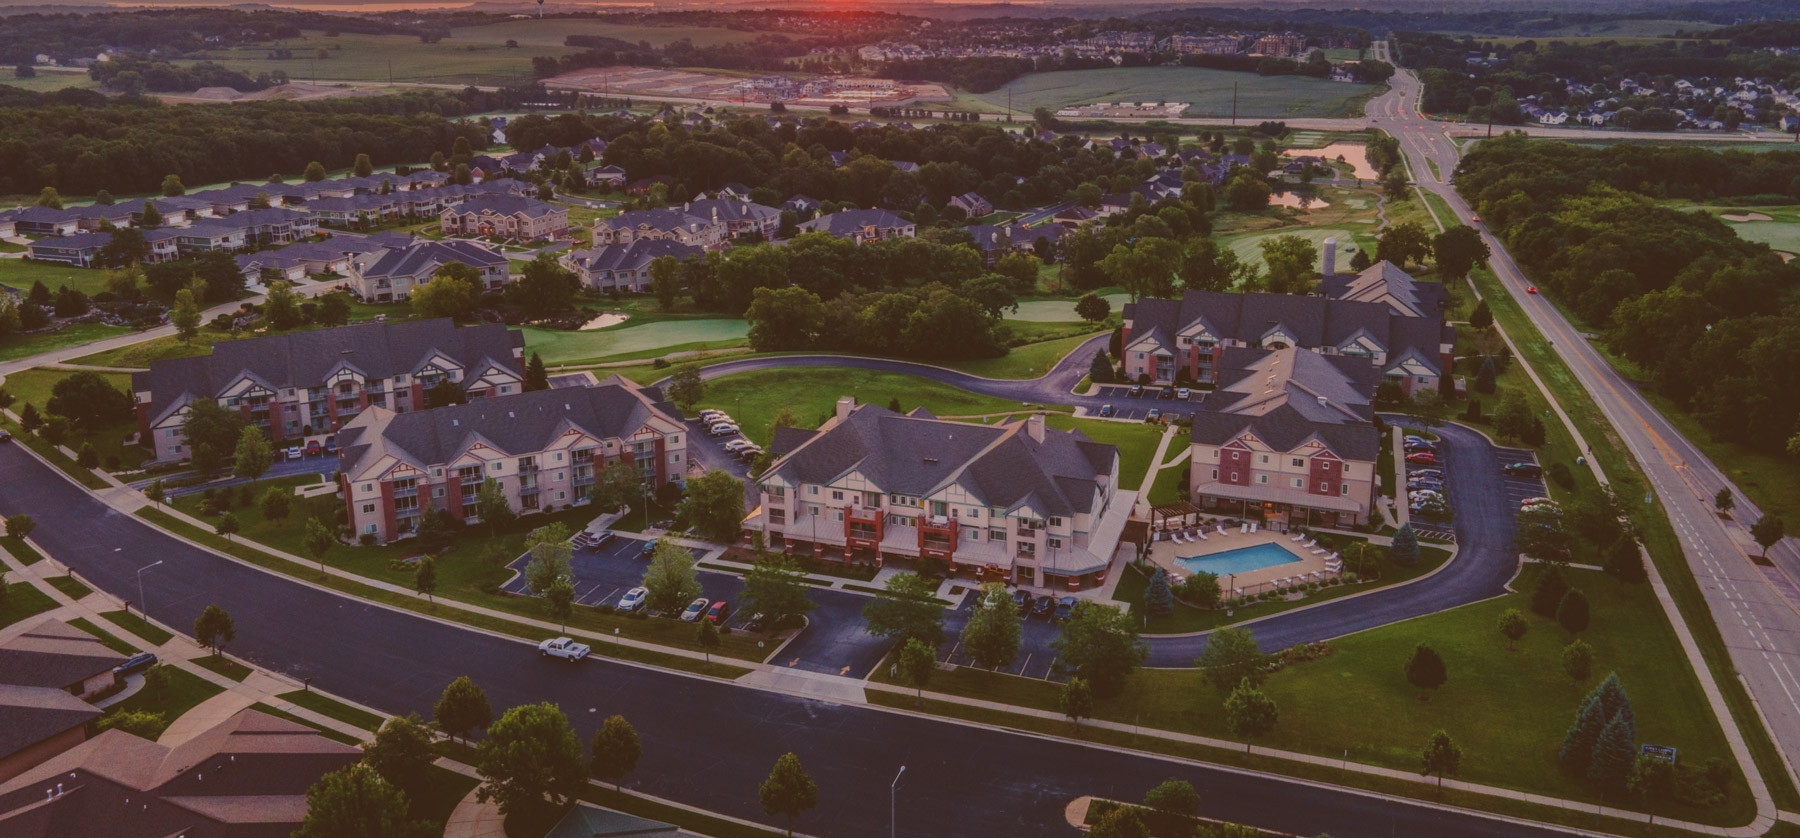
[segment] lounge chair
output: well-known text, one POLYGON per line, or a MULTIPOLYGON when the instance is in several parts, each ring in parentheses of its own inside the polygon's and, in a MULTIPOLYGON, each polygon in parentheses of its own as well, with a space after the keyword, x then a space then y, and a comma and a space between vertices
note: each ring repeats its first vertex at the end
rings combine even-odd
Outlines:
POLYGON ((1296 533, 1290 537, 1290 542, 1302 542, 1306 539, 1306 535, 1303 533, 1296 533))
POLYGON ((1247 522, 1240 525, 1240 534, 1248 534, 1250 531, 1250 526, 1247 522))
POLYGON ((1257 523, 1253 522, 1249 524, 1251 534, 1259 531, 1260 525, 1257 523))
POLYGON ((1204 529, 1196 529, 1194 532, 1194 536, 1199 540, 1203 541, 1207 539, 1204 529))
POLYGON ((1222 536, 1226 536, 1229 535, 1229 531, 1225 525, 1221 523, 1218 526, 1217 533, 1222 536))
POLYGON ((1315 547, 1309 552, 1313 555, 1324 555, 1328 552, 1325 548, 1319 547, 1315 547))
POLYGON ((1175 531, 1170 534, 1170 540, 1178 544, 1185 544, 1185 540, 1179 531, 1175 531))

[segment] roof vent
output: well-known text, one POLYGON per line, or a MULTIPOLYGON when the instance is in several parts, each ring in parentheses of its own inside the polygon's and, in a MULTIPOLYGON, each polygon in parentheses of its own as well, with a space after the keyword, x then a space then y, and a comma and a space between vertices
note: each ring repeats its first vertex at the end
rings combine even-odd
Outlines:
POLYGON ((1323 395, 1317 396, 1317 400, 1320 405, 1328 405, 1328 401, 1327 397, 1323 395))
POLYGON ((459 427, 459 420, 455 418, 452 418, 452 423, 453 427, 459 427))
POLYGON ((509 419, 516 418, 513 411, 508 411, 508 413, 509 419))

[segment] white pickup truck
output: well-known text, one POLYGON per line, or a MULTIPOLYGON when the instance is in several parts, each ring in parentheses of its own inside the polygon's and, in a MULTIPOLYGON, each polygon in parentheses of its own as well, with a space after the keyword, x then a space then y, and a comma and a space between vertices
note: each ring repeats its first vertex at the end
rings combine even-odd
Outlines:
POLYGON ((591 651, 589 646, 574 642, 568 636, 542 641, 539 645, 540 655, 561 657, 573 662, 577 661, 587 656, 591 651))

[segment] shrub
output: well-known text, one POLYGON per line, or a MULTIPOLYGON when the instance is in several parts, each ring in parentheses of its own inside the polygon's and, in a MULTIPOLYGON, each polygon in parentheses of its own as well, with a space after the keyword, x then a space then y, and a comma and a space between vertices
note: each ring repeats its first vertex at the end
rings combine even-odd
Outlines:
POLYGON ((361 546, 373 546, 376 542, 376 537, 374 533, 363 533, 358 537, 358 541, 361 546))

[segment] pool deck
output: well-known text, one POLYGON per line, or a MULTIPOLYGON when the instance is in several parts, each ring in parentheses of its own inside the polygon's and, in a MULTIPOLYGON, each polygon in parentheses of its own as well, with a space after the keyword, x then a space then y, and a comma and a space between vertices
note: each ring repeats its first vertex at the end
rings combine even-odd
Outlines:
POLYGON ((1176 558, 1194 558, 1264 544, 1274 544, 1300 557, 1300 561, 1224 576, 1219 581, 1224 596, 1229 597, 1255 594, 1285 586, 1284 579, 1300 582, 1328 579, 1339 574, 1326 568, 1329 552, 1317 553, 1302 543, 1291 541, 1292 534, 1264 530, 1246 534, 1236 527, 1227 528, 1227 534, 1221 535, 1215 526, 1208 531, 1206 540, 1178 543, 1163 539, 1152 543, 1149 558, 1154 564, 1177 577, 1185 578, 1189 572, 1176 563, 1176 558))

